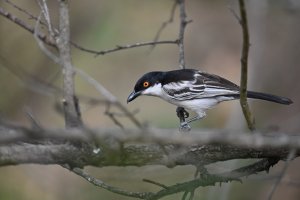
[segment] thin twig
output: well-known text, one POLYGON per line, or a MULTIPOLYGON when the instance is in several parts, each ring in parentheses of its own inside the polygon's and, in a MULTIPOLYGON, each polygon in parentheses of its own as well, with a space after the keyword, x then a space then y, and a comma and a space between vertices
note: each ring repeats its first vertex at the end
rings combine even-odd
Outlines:
POLYGON ((34 19, 37 20, 37 17, 33 15, 29 12, 23 8, 20 7, 9 0, 2 0, 4 1, 8 4, 15 8, 16 9, 30 17, 30 19, 34 19))
POLYGON ((220 183, 234 181, 240 181, 240 178, 263 171, 267 170, 272 166, 278 162, 278 159, 264 159, 245 167, 242 167, 238 169, 220 174, 208 174, 199 178, 194 180, 176 184, 168 187, 169 188, 163 189, 153 195, 148 199, 150 200, 159 199, 165 196, 181 192, 185 192, 184 198, 185 197, 186 198, 189 192, 186 191, 191 191, 190 196, 191 197, 193 197, 193 190, 199 187, 212 186, 213 186, 217 183, 220 183))
MULTIPOLYGON (((6 11, 2 8, 0 6, 0 15, 1 15, 18 25, 29 32, 33 34, 34 34, 34 28, 26 23, 22 20, 18 18, 10 13, 6 11)), ((44 42, 49 45, 56 48, 56 44, 55 41, 51 40, 47 35, 40 33, 39 33, 38 37, 44 42)))
MULTIPOLYGON (((177 0, 174 0, 173 6, 172 6, 169 19, 163 22, 157 32, 153 40, 155 42, 157 42, 159 39, 162 32, 167 26, 173 22, 176 8, 177 6, 177 0)), ((157 45, 155 44, 150 47, 150 51, 154 49, 153 48, 157 45)))
POLYGON ((240 91, 240 103, 247 123, 248 127, 251 131, 254 131, 255 129, 254 119, 251 113, 249 106, 247 102, 247 87, 248 67, 248 57, 250 44, 249 39, 249 35, 247 17, 246 9, 245 5, 244 0, 239 0, 240 16, 241 18, 240 23, 242 27, 243 35, 243 43, 241 59, 241 70, 240 91))
POLYGON ((234 17, 239 23, 241 26, 241 20, 237 13, 236 12, 233 7, 234 6, 230 4, 228 7, 229 11, 233 14, 234 17))
POLYGON ((80 50, 88 53, 95 54, 95 56, 103 55, 114 52, 122 50, 125 50, 133 48, 147 46, 151 46, 159 44, 178 44, 178 41, 176 40, 162 40, 164 41, 159 41, 143 42, 132 44, 122 45, 118 45, 114 48, 106 50, 99 51, 95 50, 90 50, 92 49, 85 48, 77 44, 76 43, 71 41, 71 45, 80 50))
POLYGON ((77 73, 79 75, 86 81, 96 88, 96 90, 103 95, 105 99, 109 101, 110 103, 114 105, 122 111, 138 128, 142 128, 143 127, 141 123, 134 115, 134 114, 129 111, 126 107, 122 105, 116 97, 111 93, 101 84, 100 83, 85 72, 77 68, 75 68, 75 70, 77 73))
POLYGON ((119 127, 123 130, 124 130, 124 126, 122 124, 115 116, 111 111, 110 113, 110 109, 111 105, 109 102, 107 106, 106 105, 105 115, 106 115, 119 127))
POLYGON ((37 19, 33 34, 34 38, 36 41, 42 52, 55 63, 61 65, 61 61, 60 58, 53 53, 48 49, 47 49, 42 41, 39 37, 39 26, 41 18, 41 13, 37 19))
POLYGON ((48 28, 48 33, 49 31, 50 36, 52 39, 55 38, 55 34, 52 27, 51 20, 48 7, 46 0, 36 0, 42 12, 48 28), (41 1, 43 2, 40 2, 41 1))
POLYGON ((34 116, 32 112, 29 107, 25 107, 24 110, 24 111, 26 115, 30 121, 33 129, 42 129, 42 127, 40 123, 34 116))
POLYGON ((118 188, 111 186, 98 179, 97 179, 85 172, 81 169, 77 168, 69 169, 71 168, 64 167, 70 170, 72 172, 83 178, 92 184, 96 186, 100 187, 116 194, 119 194, 123 196, 132 197, 142 199, 146 199, 154 193, 148 192, 132 192, 128 191, 118 188))
POLYGON ((186 66, 185 65, 184 46, 184 34, 186 26, 192 20, 188 21, 186 20, 187 16, 186 17, 185 6, 185 0, 177 0, 179 5, 180 17, 180 24, 178 40, 179 50, 179 61, 180 67, 181 69, 185 69, 186 66))
POLYGON ((165 185, 152 180, 146 179, 141 179, 145 182, 150 183, 157 186, 167 189, 169 187, 165 185))
POLYGON ((274 194, 285 174, 288 168, 290 161, 295 157, 296 153, 296 149, 292 149, 289 153, 286 161, 282 170, 273 186, 270 193, 269 192, 268 200, 272 200, 274 194))

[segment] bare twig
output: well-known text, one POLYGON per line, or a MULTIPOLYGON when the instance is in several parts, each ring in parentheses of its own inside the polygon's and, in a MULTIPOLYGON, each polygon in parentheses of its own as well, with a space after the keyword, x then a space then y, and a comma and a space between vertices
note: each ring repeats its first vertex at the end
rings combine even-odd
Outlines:
MULTIPOLYGON (((23 21, 10 13, 6 11, 2 8, 0 6, 0 15, 1 15, 6 18, 18 25, 29 32, 33 34, 34 34, 34 28, 27 24, 23 21)), ((55 41, 51 40, 47 35, 40 33, 39 33, 38 37, 44 42, 49 45, 56 48, 56 44, 55 41)))
MULTIPOLYGON (((19 66, 15 66, 11 63, 5 58, 0 55, 0 59, 2 63, 1 67, 3 67, 21 81, 26 88, 41 95, 42 95, 50 97, 54 97, 61 96, 63 93, 62 89, 56 86, 38 78, 28 73, 20 67, 19 66)), ((94 106, 97 105, 106 105, 111 102, 104 99, 101 99, 82 95, 78 95, 78 98, 85 104, 94 106)), ((114 115, 123 116, 127 116, 124 114, 114 113, 114 115)), ((137 113, 135 111, 133 114, 137 113)))
POLYGON ((34 38, 36 41, 42 52, 55 63, 61 65, 61 61, 60 58, 53 53, 48 49, 47 48, 39 37, 39 26, 41 18, 41 13, 37 19, 33 34, 34 38))
POLYGON ((255 130, 254 119, 251 113, 249 106, 247 102, 247 86, 248 66, 248 57, 250 44, 249 39, 249 35, 247 17, 246 9, 245 5, 244 0, 239 0, 240 16, 241 18, 240 23, 242 27, 243 35, 243 45, 241 59, 241 70, 240 91, 240 103, 247 123, 248 127, 251 131, 255 130))
POLYGON ((277 159, 264 159, 262 160, 257 162, 251 165, 244 167, 228 172, 227 172, 220 174, 208 174, 197 179, 196 179, 182 183, 178 183, 169 187, 165 189, 163 189, 151 196, 150 200, 158 199, 162 198, 162 197, 181 192, 185 192, 185 197, 189 193, 190 193, 190 197, 193 197, 193 190, 199 187, 209 186, 213 186, 217 183, 220 183, 234 181, 240 181, 240 178, 263 171, 268 170, 271 166, 275 165, 278 161, 277 159))
POLYGON ((42 126, 41 126, 39 121, 35 118, 32 112, 29 107, 25 107, 24 110, 24 111, 26 115, 30 121, 32 125, 32 128, 35 129, 42 129, 42 126))
POLYGON ((152 184, 166 189, 167 188, 169 187, 165 185, 152 180, 147 179, 143 179, 144 182, 151 183, 152 184))
POLYGON ((111 104, 109 103, 106 107, 105 114, 119 127, 123 130, 124 130, 124 127, 120 121, 115 117, 114 113, 110 112, 110 110, 111 104))
POLYGON ((118 45, 114 48, 106 50, 101 51, 93 50, 86 48, 83 47, 73 42, 71 42, 71 45, 80 50, 88 53, 95 54, 95 56, 103 55, 114 52, 122 50, 125 50, 133 48, 147 46, 151 46, 159 44, 176 44, 179 42, 176 40, 162 40, 164 41, 160 41, 142 42, 133 44, 123 45, 118 45))
POLYGON ((286 172, 288 167, 291 160, 294 159, 294 158, 296 154, 296 150, 294 149, 292 149, 289 153, 287 157, 287 159, 282 170, 273 186, 271 190, 271 191, 268 196, 268 200, 272 200, 273 196, 281 181, 286 172))
POLYGON ((186 26, 191 21, 187 21, 186 19, 185 4, 185 0, 177 0, 179 5, 180 15, 180 26, 178 39, 179 51, 179 61, 180 67, 181 69, 185 69, 186 65, 185 67, 184 47, 184 34, 186 26))
POLYGON ((10 5, 21 12, 27 15, 27 17, 28 15, 30 19, 34 19, 37 20, 37 17, 33 15, 29 12, 23 8, 20 7, 9 0, 2 0, 4 1, 8 4, 10 5))
POLYGON ((83 178, 92 184, 96 186, 100 187, 116 194, 119 194, 123 196, 132 197, 142 199, 147 199, 153 193, 147 192, 131 192, 118 188, 111 186, 98 179, 97 179, 85 172, 81 169, 77 168, 73 168, 73 169, 65 167, 74 173, 83 178))
POLYGON ((55 34, 52 27, 51 20, 50 16, 49 11, 46 0, 36 0, 38 4, 39 5, 42 12, 48 28, 48 30, 50 34, 50 36, 52 39, 55 38, 55 34))
POLYGON ((70 37, 70 31, 69 14, 68 1, 62 0, 58 0, 59 4, 59 34, 56 40, 57 48, 58 46, 61 62, 63 69, 63 89, 64 93, 63 98, 63 104, 64 108, 65 118, 66 127, 77 127, 82 125, 82 123, 77 99, 75 95, 74 80, 75 71, 74 70, 71 62, 70 43, 69 45, 70 37))
MULTIPOLYGON (((155 42, 157 42, 159 39, 162 32, 167 26, 173 22, 176 8, 177 6, 177 0, 174 0, 173 7, 172 5, 170 16, 168 20, 163 22, 161 25, 161 26, 158 30, 153 40, 155 42)), ((154 48, 156 44, 155 44, 150 47, 150 51, 154 49, 152 48, 154 48)))
POLYGON ((109 92, 106 88, 93 78, 89 75, 83 71, 77 68, 75 69, 78 74, 79 75, 85 80, 93 86, 94 86, 97 91, 105 97, 110 103, 111 104, 115 105, 118 108, 139 128, 141 128, 143 127, 141 123, 139 121, 134 115, 134 114, 130 112, 127 108, 123 106, 113 94, 109 92))

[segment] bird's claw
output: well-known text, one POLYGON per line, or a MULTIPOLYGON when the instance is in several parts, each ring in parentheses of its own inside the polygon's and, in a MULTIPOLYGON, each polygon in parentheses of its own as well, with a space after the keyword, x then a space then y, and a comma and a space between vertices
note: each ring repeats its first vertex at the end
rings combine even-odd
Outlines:
POLYGON ((186 122, 183 122, 181 123, 179 128, 180 132, 189 132, 191 129, 190 125, 186 122))

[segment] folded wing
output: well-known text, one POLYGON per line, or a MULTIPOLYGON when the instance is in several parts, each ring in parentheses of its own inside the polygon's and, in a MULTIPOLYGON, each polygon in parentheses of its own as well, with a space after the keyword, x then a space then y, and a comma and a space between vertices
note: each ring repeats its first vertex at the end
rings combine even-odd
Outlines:
POLYGON ((197 71, 191 79, 192 80, 188 80, 177 82, 173 82, 166 84, 162 87, 164 92, 171 98, 180 101, 196 99, 211 98, 220 96, 221 97, 225 96, 226 97, 231 97, 235 98, 239 96, 239 87, 235 84, 223 78, 216 75, 208 74, 203 72, 197 71))

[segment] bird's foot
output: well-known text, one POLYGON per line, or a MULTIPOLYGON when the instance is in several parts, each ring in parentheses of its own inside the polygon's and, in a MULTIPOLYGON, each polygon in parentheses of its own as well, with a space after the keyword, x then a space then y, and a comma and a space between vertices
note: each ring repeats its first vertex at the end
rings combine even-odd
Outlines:
POLYGON ((180 125, 179 130, 181 132, 189 132, 191 129, 190 125, 186 122, 182 122, 180 125))

